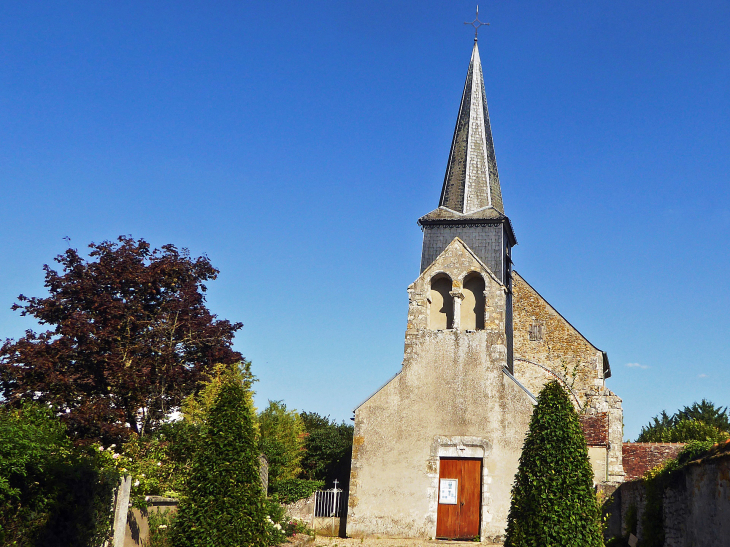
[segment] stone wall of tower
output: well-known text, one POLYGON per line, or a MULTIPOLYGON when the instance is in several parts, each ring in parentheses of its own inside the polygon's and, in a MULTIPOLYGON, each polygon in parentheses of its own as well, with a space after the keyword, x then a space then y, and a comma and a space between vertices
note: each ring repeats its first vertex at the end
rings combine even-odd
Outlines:
POLYGON ((452 241, 456 237, 460 238, 480 259, 503 284, 504 282, 504 231, 501 223, 485 223, 483 224, 442 225, 429 225, 423 226, 423 243, 421 265, 422 272, 431 265, 434 261, 452 241))

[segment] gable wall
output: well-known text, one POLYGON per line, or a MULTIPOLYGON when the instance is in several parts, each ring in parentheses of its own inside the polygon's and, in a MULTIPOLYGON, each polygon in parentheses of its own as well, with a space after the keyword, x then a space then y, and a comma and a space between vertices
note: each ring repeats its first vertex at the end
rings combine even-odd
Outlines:
POLYGON ((457 238, 409 288, 409 310, 403 366, 399 374, 356 410, 347 527, 348 535, 374 535, 427 538, 435 536, 438 499, 439 457, 463 456, 482 459, 481 535, 483 539, 500 537, 505 529, 512 483, 533 407, 531 400, 503 370, 507 363, 505 319, 506 290, 457 238), (446 273, 453 281, 453 292, 459 293, 464 275, 477 271, 485 279, 485 329, 467 331, 458 329, 430 330, 428 326, 428 298, 431 276, 446 273))
MULTIPOLYGON (((591 344, 538 294, 519 274, 513 271, 513 334, 515 358, 526 359, 544 365, 565 377, 570 377, 575 369, 577 373, 573 388, 584 393, 586 389, 603 385, 603 354, 591 344), (543 333, 542 340, 530 340, 530 330, 534 323, 542 327, 543 333)), ((554 378, 537 366, 525 362, 515 361, 515 375, 537 396, 545 383, 554 378)))

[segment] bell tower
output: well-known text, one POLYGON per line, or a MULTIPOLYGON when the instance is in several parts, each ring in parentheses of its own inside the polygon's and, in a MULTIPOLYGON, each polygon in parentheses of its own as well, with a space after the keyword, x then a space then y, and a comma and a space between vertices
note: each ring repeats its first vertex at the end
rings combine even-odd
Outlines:
POLYGON ((510 220, 505 214, 487 105, 482 67, 476 37, 461 100, 438 207, 418 220, 423 232, 423 242, 420 272, 425 271, 457 236, 489 269, 492 273, 506 288, 505 316, 507 343, 507 367, 512 370, 512 339, 511 248, 517 244, 510 220))
POLYGON ((510 222, 504 213, 478 48, 474 42, 438 207, 418 220, 424 234, 420 274, 408 288, 409 301, 402 365, 396 376, 356 408, 347 523, 348 533, 460 539, 497 538, 503 534, 509 507, 509 493, 535 399, 513 376, 511 249, 516 243, 510 222))

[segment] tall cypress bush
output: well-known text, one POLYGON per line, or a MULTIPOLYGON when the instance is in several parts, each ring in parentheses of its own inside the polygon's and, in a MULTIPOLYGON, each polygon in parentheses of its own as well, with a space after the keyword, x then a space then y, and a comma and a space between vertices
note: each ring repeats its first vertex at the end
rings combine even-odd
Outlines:
POLYGON ((266 547, 268 540, 265 524, 266 517, 265 498, 259 477, 258 448, 255 423, 256 419, 250 386, 252 379, 248 363, 242 363, 245 371, 243 384, 239 374, 226 375, 209 411, 200 445, 193 459, 191 474, 172 529, 171 542, 174 547, 266 547))
POLYGON ((512 491, 512 500, 508 520, 505 547, 603 547, 603 542, 600 524, 600 510, 596 500, 592 479, 593 471, 588 458, 586 442, 579 425, 578 417, 566 393, 559 383, 554 381, 546 385, 540 394, 532 416, 512 491))

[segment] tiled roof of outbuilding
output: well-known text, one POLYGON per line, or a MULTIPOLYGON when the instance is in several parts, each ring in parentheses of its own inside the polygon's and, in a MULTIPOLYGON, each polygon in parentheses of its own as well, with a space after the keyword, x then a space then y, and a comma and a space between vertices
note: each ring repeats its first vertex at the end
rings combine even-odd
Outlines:
POLYGON ((675 458, 684 447, 685 443, 636 443, 624 442, 622 448, 622 458, 626 481, 641 479, 646 472, 669 459, 675 458))
POLYGON ((601 412, 591 415, 582 415, 579 417, 581 429, 585 437, 588 446, 599 446, 604 447, 608 446, 609 440, 609 420, 607 412, 601 412))

